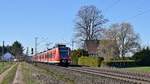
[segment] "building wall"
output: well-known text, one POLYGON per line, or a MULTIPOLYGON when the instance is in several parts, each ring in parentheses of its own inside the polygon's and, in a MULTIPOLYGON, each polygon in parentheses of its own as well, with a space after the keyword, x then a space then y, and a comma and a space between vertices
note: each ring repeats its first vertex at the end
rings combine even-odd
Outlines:
POLYGON ((97 55, 98 48, 99 44, 99 40, 85 40, 85 49, 88 51, 89 55, 97 55))

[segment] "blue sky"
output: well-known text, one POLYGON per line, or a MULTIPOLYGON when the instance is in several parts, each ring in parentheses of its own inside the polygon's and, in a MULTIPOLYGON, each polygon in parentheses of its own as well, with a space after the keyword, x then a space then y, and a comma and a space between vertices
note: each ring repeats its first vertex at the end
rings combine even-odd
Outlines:
POLYGON ((39 50, 41 50, 45 49, 45 44, 48 42, 58 43, 59 42, 69 42, 71 41, 73 37, 74 25, 74 21, 76 17, 76 15, 81 6, 88 5, 95 5, 100 11, 101 9, 103 13, 105 17, 105 18, 109 19, 109 22, 104 26, 107 26, 113 23, 119 23, 124 21, 129 22, 134 26, 134 29, 138 34, 139 32, 142 42, 143 45, 149 45, 150 43, 149 39, 150 40, 149 36, 150 32, 150 23, 149 25, 150 19, 150 6, 149 8, 150 1, 148 0, 0 0, 0 43, 2 44, 3 39, 7 44, 9 44, 16 40, 20 41, 24 46, 26 48, 27 46, 32 47, 34 47, 34 39, 35 37, 39 37, 38 42, 44 41, 38 46, 39 50), (143 14, 133 18, 133 16, 134 16, 141 13, 141 12, 145 12, 143 14), (47 38, 46 41, 42 39, 47 38))

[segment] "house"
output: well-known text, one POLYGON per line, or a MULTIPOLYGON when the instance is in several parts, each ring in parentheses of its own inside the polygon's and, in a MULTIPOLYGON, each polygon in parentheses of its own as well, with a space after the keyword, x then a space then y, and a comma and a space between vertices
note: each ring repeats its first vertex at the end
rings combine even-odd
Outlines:
POLYGON ((116 45, 116 41, 114 40, 103 39, 101 40, 85 40, 85 46, 86 52, 87 50, 89 55, 104 57, 105 60, 109 60, 113 58, 114 56, 118 56, 118 47, 116 45))
POLYGON ((10 53, 8 52, 4 54, 1 58, 3 61, 14 61, 15 57, 10 53))
POLYGON ((115 57, 113 56, 118 56, 118 48, 116 44, 116 41, 112 40, 101 40, 98 47, 98 54, 100 57, 104 57, 105 58, 103 59, 108 61, 112 59, 113 58, 115 57))
POLYGON ((101 41, 97 40, 85 40, 85 48, 87 52, 88 50, 89 55, 97 55, 97 54, 99 43, 101 41))

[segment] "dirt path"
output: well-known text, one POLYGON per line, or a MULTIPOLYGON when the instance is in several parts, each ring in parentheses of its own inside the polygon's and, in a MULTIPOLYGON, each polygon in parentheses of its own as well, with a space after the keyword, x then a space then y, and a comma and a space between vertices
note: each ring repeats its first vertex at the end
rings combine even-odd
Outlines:
POLYGON ((24 84, 23 79, 21 67, 21 63, 20 62, 17 68, 16 74, 14 79, 13 84, 24 84))
POLYGON ((13 69, 17 63, 15 64, 8 69, 4 72, 1 74, 0 75, 0 84, 1 84, 1 83, 6 75, 7 75, 9 71, 13 69))

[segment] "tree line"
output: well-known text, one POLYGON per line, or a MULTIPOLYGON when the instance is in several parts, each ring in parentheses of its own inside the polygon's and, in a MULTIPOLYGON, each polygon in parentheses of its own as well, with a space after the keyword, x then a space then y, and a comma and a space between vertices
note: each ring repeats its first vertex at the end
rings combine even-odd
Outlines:
POLYGON ((106 24, 109 20, 105 18, 103 14, 102 15, 102 11, 98 9, 98 8, 93 5, 89 5, 87 6, 82 6, 79 10, 76 17, 75 24, 75 38, 80 45, 83 46, 85 41, 88 40, 99 40, 100 42, 98 49, 99 52, 97 53, 101 56, 102 56, 106 57, 112 55, 110 56, 117 57, 124 57, 127 55, 132 54, 140 50, 140 39, 139 34, 134 31, 134 28, 132 24, 128 22, 122 22, 111 24, 110 26, 106 27, 105 23, 106 24))
POLYGON ((0 56, 1 56, 6 53, 8 52, 15 56, 15 58, 20 59, 21 59, 21 58, 23 55, 23 48, 22 44, 18 41, 15 41, 12 45, 2 46, 0 46, 0 56), (1 52, 4 50, 4 53, 1 52), (2 48, 3 48, 3 49, 2 50, 2 48))

